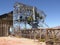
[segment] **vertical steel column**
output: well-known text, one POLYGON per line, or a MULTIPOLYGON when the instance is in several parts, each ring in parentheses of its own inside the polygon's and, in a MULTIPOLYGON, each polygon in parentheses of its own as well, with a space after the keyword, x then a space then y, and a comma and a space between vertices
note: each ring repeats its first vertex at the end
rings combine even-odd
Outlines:
POLYGON ((33 19, 35 22, 35 7, 33 7, 33 19))

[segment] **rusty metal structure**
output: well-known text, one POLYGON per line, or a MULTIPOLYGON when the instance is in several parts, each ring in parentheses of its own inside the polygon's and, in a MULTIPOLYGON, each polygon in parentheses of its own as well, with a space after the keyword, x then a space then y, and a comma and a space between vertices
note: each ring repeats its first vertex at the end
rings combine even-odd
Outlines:
MULTIPOLYGON (((14 31, 13 29, 13 35, 18 35, 19 33, 19 36, 29 37, 30 33, 33 34, 35 34, 35 33, 38 29, 39 26, 40 28, 43 24, 46 16, 44 12, 40 10, 39 10, 35 7, 34 6, 30 6, 20 3, 15 3, 13 13, 13 27, 14 31), (24 23, 25 24, 25 28, 22 29, 20 28, 24 26, 19 24, 24 23), (29 27, 26 27, 27 23, 30 27, 30 29, 26 29, 29 27), (39 23, 40 23, 40 24, 39 25, 39 23), (30 31, 29 32, 29 30, 30 30, 30 31), (32 30, 32 33, 31 32, 32 30), (27 35, 27 33, 28 33, 28 34, 27 35)), ((34 35, 31 36, 34 37, 34 35)), ((38 34, 39 36, 39 31, 38 34)))
POLYGON ((18 28, 18 26, 20 31, 21 27, 20 29, 20 23, 23 22, 25 23, 25 30, 26 28, 26 24, 30 25, 32 29, 33 28, 37 28, 43 24, 41 23, 44 22, 46 16, 44 12, 40 10, 39 10, 35 7, 26 5, 21 3, 15 3, 14 7, 13 16, 13 26, 14 28, 18 28), (41 24, 41 25, 39 24, 40 22, 41 24))

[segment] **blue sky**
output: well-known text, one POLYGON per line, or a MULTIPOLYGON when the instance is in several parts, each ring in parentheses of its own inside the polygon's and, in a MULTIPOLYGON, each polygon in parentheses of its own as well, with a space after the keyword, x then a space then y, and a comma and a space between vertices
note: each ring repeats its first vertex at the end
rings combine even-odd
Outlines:
POLYGON ((47 15, 46 18, 45 22, 51 27, 59 26, 60 24, 60 0, 0 0, 0 15, 5 14, 3 13, 7 13, 13 10, 14 3, 17 2, 23 3, 28 5, 35 6, 39 9, 43 10, 46 14, 47 15))

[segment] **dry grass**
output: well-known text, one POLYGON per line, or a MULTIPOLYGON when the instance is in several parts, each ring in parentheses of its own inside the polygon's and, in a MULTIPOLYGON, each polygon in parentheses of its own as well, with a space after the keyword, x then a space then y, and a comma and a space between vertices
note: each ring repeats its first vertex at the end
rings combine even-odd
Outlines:
POLYGON ((33 39, 22 38, 10 37, 0 37, 0 45, 42 45, 40 43, 36 42, 35 43, 33 39))

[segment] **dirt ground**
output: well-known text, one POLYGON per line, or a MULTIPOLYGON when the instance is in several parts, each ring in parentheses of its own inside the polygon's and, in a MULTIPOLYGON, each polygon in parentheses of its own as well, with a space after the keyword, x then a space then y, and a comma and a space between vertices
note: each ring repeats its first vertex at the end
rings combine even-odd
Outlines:
POLYGON ((0 45, 45 45, 45 43, 44 42, 40 42, 40 43, 36 41, 35 41, 32 39, 22 38, 10 37, 0 37, 0 45))

